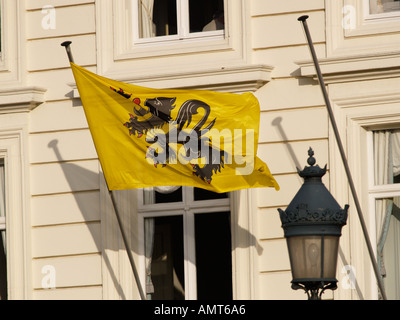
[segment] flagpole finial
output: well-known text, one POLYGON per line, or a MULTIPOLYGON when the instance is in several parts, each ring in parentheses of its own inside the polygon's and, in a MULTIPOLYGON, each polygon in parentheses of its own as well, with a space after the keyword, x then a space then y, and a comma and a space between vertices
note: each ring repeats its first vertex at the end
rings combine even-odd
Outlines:
POLYGON ((302 21, 303 22, 309 18, 309 16, 307 15, 302 15, 304 16, 300 16, 298 19, 298 21, 302 21))
POLYGON ((73 42, 70 41, 65 41, 61 43, 61 46, 67 47, 68 46, 73 42))
POLYGON ((65 47, 68 57, 69 61, 72 63, 74 63, 74 61, 71 50, 70 46, 72 42, 70 41, 65 41, 61 43, 61 46, 65 47))

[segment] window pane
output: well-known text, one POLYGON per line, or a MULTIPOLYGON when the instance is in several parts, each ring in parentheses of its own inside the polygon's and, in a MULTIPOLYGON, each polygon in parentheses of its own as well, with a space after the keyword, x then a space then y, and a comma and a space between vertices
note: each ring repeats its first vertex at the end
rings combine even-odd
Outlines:
POLYGON ((169 193, 163 193, 155 191, 155 203, 163 203, 178 202, 182 202, 182 187, 180 187, 180 188, 173 192, 169 193))
POLYGON ((230 198, 228 193, 217 193, 203 189, 199 188, 194 188, 194 200, 196 201, 203 200, 222 199, 230 198))
POLYGON ((175 189, 168 190, 168 187, 165 188, 161 187, 157 192, 156 189, 152 188, 147 188, 143 189, 143 194, 144 204, 158 204, 163 203, 182 202, 183 197, 182 194, 182 187, 177 188, 179 189, 173 190, 175 189))
MULTIPOLYGON (((154 293, 151 294, 151 299, 158 300, 181 300, 185 299, 184 278, 183 237, 183 216, 170 216, 164 217, 151 218, 154 222, 153 229, 153 238, 152 258, 150 262, 146 260, 146 269, 149 263, 151 272, 148 274, 154 287, 154 293)), ((146 239, 151 239, 151 234, 150 227, 145 228, 146 239)), ((146 243, 146 251, 149 250, 149 243, 146 243)), ((150 224, 145 223, 145 226, 149 226, 150 224)))
POLYGON ((376 214, 377 236, 377 252, 378 266, 383 277, 385 289, 388 299, 400 299, 400 197, 396 197, 390 198, 376 200, 376 214))
POLYGON ((217 213, 195 214, 195 231, 196 253, 197 283, 197 298, 200 300, 232 300, 232 278, 231 243, 230 216, 230 212, 217 213))
POLYGON ((373 131, 374 153, 374 177, 376 185, 383 185, 387 184, 400 183, 400 130, 382 130, 382 131, 373 131))
POLYGON ((400 11, 400 0, 370 0, 370 13, 373 14, 385 13, 389 12, 400 11))
POLYGON ((149 38, 158 36, 175 35, 177 34, 177 9, 176 0, 138 0, 139 10, 139 38, 149 38))
POLYGON ((224 0, 189 0, 189 11, 190 31, 191 33, 196 32, 223 30, 224 28, 224 0))

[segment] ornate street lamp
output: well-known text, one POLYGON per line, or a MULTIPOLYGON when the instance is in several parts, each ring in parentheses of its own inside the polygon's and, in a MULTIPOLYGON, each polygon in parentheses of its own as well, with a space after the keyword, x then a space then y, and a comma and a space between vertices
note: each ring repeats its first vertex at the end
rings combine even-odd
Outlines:
POLYGON ((313 150, 310 148, 308 152, 309 156, 308 161, 309 166, 302 171, 298 169, 298 174, 304 178, 304 183, 285 211, 278 209, 287 242, 292 273, 292 290, 304 289, 310 300, 320 300, 323 292, 327 289, 335 290, 337 286, 336 271, 339 243, 342 227, 346 224, 348 207, 347 204, 343 210, 324 185, 321 180, 326 172, 326 165, 322 170, 316 163, 313 150))

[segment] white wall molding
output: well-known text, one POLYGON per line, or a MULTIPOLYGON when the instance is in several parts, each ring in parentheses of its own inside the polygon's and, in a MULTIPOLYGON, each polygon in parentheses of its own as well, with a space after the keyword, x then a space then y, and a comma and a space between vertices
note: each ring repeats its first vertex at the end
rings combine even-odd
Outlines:
MULTIPOLYGON (((266 65, 246 65, 233 67, 209 69, 200 71, 188 71, 174 72, 142 76, 138 76, 133 78, 119 77, 116 75, 111 79, 136 85, 154 88, 167 89, 175 88, 184 89, 198 89, 237 93, 248 92, 253 92, 260 88, 271 80, 271 73, 274 67, 266 65)), ((76 83, 70 83, 70 86, 74 89, 73 98, 79 98, 79 93, 76 87, 76 83)))
MULTIPOLYGON (((400 51, 377 54, 368 54, 347 56, 331 58, 323 58, 319 59, 319 62, 325 83, 334 83, 356 81, 379 79, 396 77, 400 77, 400 51)), ((295 62, 299 65, 301 76, 310 77, 317 79, 314 63, 311 60, 295 62)))
POLYGON ((30 86, 25 87, 7 88, 0 88, 0 114, 9 113, 29 112, 45 101, 45 95, 46 89, 40 87, 30 86))

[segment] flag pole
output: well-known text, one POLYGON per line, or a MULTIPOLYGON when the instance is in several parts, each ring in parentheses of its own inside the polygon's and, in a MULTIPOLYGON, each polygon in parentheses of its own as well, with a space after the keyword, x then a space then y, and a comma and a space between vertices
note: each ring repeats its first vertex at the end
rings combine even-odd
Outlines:
POLYGON ((116 200, 114 194, 110 189, 109 192, 112 202, 116 216, 120 230, 127 253, 132 269, 137 285, 141 299, 142 300, 146 300, 145 295, 142 288, 139 276, 132 254, 128 241, 118 210, 116 200))
POLYGON ((386 294, 384 288, 382 278, 380 275, 378 266, 371 243, 366 225, 356 191, 348 163, 335 119, 326 88, 312 40, 310 32, 306 21, 310 16, 304 15, 298 18, 298 21, 302 22, 307 40, 311 53, 319 82, 325 102, 334 133, 344 166, 351 191, 353 197, 360 222, 373 268, 380 292, 384 300, 387 300, 386 294))
MULTIPOLYGON (((110 191, 106 180, 107 187, 112 203, 113 207, 117 220, 122 237, 131 266, 139 292, 141 300, 146 300, 145 296, 140 280, 139 276, 132 254, 130 247, 120 215, 118 209, 115 197, 111 189, 110 191)), ((65 47, 68 57, 69 61, 74 64, 74 62, 70 46, 72 42, 70 41, 66 41, 61 44, 61 46, 65 47)))
POLYGON ((74 63, 74 61, 71 50, 70 45, 73 42, 69 41, 66 41, 62 43, 61 46, 65 47, 68 58, 71 63, 74 63))

